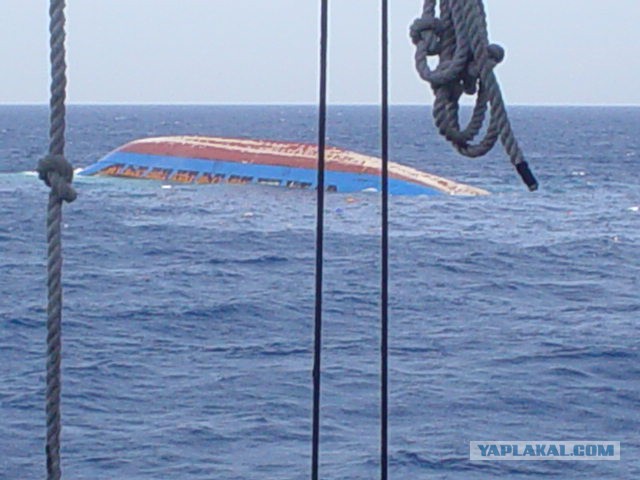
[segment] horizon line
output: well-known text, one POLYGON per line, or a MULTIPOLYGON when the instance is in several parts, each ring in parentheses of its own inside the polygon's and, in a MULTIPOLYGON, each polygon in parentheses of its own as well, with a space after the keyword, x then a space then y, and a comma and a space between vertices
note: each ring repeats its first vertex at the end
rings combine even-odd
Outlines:
MULTIPOLYGON (((284 102, 280 103, 270 102, 217 102, 219 103, 211 102, 68 102, 66 106, 197 106, 216 107, 220 106, 231 107, 249 107, 253 106, 278 107, 315 107, 318 103, 306 102, 284 102)), ((575 108, 596 107, 627 108, 640 107, 640 104, 610 103, 611 104, 599 103, 514 103, 507 106, 510 107, 577 107, 575 108)), ((347 103, 337 102, 328 104, 329 106, 348 107, 380 107, 379 103, 369 103, 361 102, 347 103)), ((0 102, 0 106, 23 106, 46 107, 50 106, 48 102, 0 102)), ((432 103, 411 103, 399 102, 389 104, 393 107, 432 107, 432 103)), ((460 107, 473 107, 473 104, 464 104, 460 107)))

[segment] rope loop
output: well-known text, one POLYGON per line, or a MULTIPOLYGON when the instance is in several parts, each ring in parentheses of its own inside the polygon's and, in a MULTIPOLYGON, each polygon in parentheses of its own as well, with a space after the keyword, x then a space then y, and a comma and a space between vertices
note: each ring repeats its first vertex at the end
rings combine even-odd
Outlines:
POLYGON ((529 169, 511 128, 494 70, 504 59, 505 51, 501 46, 489 43, 487 29, 486 16, 482 0, 425 0, 422 15, 414 21, 410 28, 410 37, 416 47, 415 64, 419 76, 431 85, 435 98, 433 114, 438 131, 463 155, 474 158, 487 154, 500 138, 514 166, 531 191, 536 190, 539 185, 529 169), (460 126, 459 101, 463 94, 476 96, 475 105, 470 121, 464 129, 460 126), (470 144, 482 130, 488 113, 490 117, 489 124, 483 137, 474 144, 470 144), (438 66, 432 69, 427 62, 429 56, 439 56, 438 66), (436 17, 436 8, 439 2, 440 17, 436 17))
POLYGON ((54 155, 48 154, 38 162, 37 170, 40 179, 44 181, 46 185, 50 187, 53 194, 60 199, 69 203, 74 201, 77 197, 77 193, 71 185, 74 173, 72 165, 68 161, 63 155, 54 155))

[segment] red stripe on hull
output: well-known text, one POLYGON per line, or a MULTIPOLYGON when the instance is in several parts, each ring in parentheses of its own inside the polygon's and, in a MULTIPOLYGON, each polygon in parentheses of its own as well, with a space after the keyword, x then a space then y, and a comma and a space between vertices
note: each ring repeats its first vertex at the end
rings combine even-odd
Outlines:
MULTIPOLYGON (((120 151, 144 154, 180 157, 254 164, 259 164, 297 168, 315 169, 317 165, 317 150, 315 146, 308 146, 309 155, 302 156, 292 155, 285 156, 268 151, 258 152, 249 152, 213 146, 205 146, 176 143, 163 141, 155 143, 148 142, 142 143, 133 142, 118 149, 120 151)), ((326 150, 326 169, 348 173, 373 174, 380 174, 380 168, 354 164, 346 164, 335 158, 345 152, 339 149, 331 148, 326 150)), ((300 147, 308 147, 301 144, 300 147)))

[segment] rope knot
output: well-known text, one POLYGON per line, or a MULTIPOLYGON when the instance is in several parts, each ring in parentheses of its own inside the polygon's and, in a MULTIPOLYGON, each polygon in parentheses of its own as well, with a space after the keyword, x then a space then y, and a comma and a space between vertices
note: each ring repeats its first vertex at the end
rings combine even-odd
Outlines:
POLYGON ((490 44, 487 48, 488 55, 490 59, 494 66, 500 63, 504 60, 505 56, 505 52, 504 48, 499 45, 495 44, 490 44))
POLYGON ((50 187, 53 193, 59 198, 69 203, 75 200, 77 195, 71 184, 73 179, 73 167, 63 155, 54 155, 48 154, 38 162, 37 170, 40 179, 44 181, 46 185, 50 187))
POLYGON ((426 15, 416 19, 410 27, 410 36, 415 46, 422 41, 426 42, 426 51, 428 55, 438 55, 441 51, 440 39, 443 29, 442 23, 438 18, 428 15, 426 15))
MULTIPOLYGON (((463 83, 465 93, 471 95, 476 94, 478 90, 478 82, 480 79, 482 70, 482 64, 478 58, 472 58, 468 63, 465 70, 462 72, 461 79, 463 83)), ((493 70, 496 66, 504 60, 505 54, 504 48, 496 44, 489 44, 486 49, 488 58, 487 64, 489 69, 493 70)))

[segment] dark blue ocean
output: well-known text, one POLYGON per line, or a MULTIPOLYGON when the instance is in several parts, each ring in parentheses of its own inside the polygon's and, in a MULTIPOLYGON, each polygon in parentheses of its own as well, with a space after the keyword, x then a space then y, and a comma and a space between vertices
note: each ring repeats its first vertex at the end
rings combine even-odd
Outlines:
MULTIPOLYGON (((478 161, 459 158, 435 132, 428 107, 394 107, 391 111, 391 158, 396 161, 492 191, 487 197, 392 197, 390 204, 390 474, 392 479, 640 479, 640 177, 640 108, 510 108, 513 125, 542 189, 529 194, 500 148, 478 161), (470 440, 620 440, 622 461, 469 462, 470 440)), ((78 201, 64 207, 63 418, 63 477, 73 479, 263 479, 298 480, 310 477, 312 339, 314 311, 315 192, 252 186, 167 186, 153 181, 77 177, 78 201)), ((0 479, 32 479, 44 477, 45 294, 45 217, 47 190, 32 171, 47 147, 48 108, 4 105, 0 110, 0 479)), ((364 194, 327 196, 321 455, 322 479, 377 479, 379 442, 379 196, 364 194)), ((317 125, 314 106, 71 106, 68 112, 68 156, 77 168, 88 165, 122 143, 152 134, 195 134, 315 142, 317 125)), ((374 155, 379 154, 378 108, 334 106, 329 108, 329 144, 374 155)))

